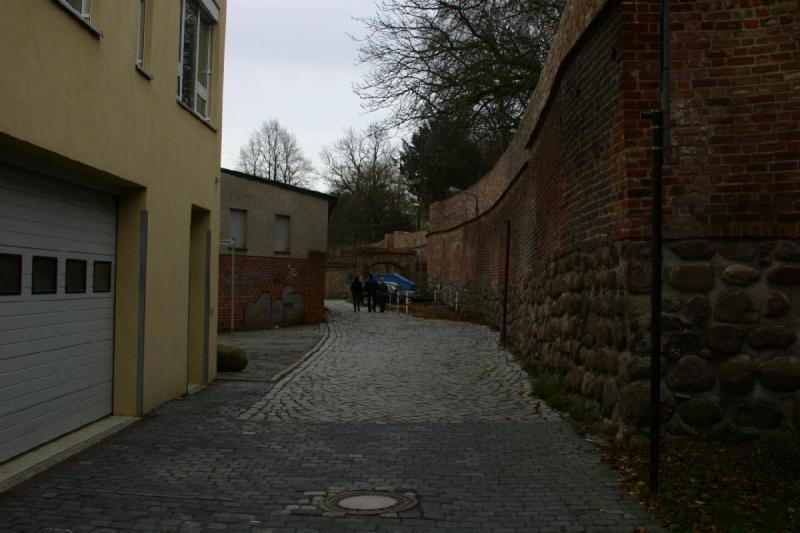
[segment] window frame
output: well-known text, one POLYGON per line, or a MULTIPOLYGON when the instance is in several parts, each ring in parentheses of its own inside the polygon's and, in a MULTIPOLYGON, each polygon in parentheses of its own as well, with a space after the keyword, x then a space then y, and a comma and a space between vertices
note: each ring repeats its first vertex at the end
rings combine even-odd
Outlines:
POLYGON ((108 293, 112 292, 113 284, 113 265, 112 261, 102 261, 94 260, 92 268, 92 293, 108 293), (108 288, 103 290, 97 290, 97 268, 98 264, 108 265, 108 288))
POLYGON ((274 219, 273 232, 273 253, 280 254, 291 254, 291 215, 276 214, 274 219), (286 246, 285 250, 281 250, 277 249, 278 241, 278 237, 277 232, 279 227, 277 221, 280 219, 286 219, 286 246))
POLYGON ((138 73, 150 81, 154 78, 146 69, 146 64, 149 63, 148 58, 150 46, 150 41, 149 37, 151 4, 149 0, 139 0, 138 9, 137 34, 136 41, 136 56, 135 67, 138 73))
POLYGON ((69 0, 54 0, 54 2, 62 7, 67 12, 73 16, 77 20, 81 22, 83 27, 98 39, 103 37, 103 32, 92 23, 92 0, 79 0, 81 3, 81 9, 79 10, 72 5, 69 0))
POLYGON ((87 290, 87 274, 88 270, 87 261, 82 259, 66 258, 65 263, 64 290, 65 294, 86 294, 87 290), (70 279, 71 265, 73 266, 80 265, 82 269, 82 285, 78 288, 70 288, 70 279))
POLYGON ((180 0, 180 19, 177 94, 177 102, 191 112, 205 123, 210 126, 212 109, 210 103, 214 76, 213 65, 214 51, 215 47, 214 30, 219 20, 219 9, 212 0, 180 0), (184 67, 184 58, 186 50, 186 8, 187 2, 191 2, 197 10, 197 22, 195 31, 192 41, 194 49, 191 59, 193 63, 191 89, 192 101, 190 102, 184 99, 184 89, 186 69, 184 67), (204 25, 207 27, 207 52, 206 63, 207 69, 204 73, 206 80, 205 86, 201 86, 200 79, 200 32, 204 25), (202 110, 198 104, 199 97, 204 103, 202 110))
POLYGON ((33 256, 31 264, 31 295, 43 295, 58 294, 58 268, 59 262, 58 257, 46 256, 33 256), (37 260, 45 260, 49 263, 55 263, 55 268, 53 271, 53 290, 36 290, 36 270, 37 260))
POLYGON ((9 258, 16 259, 17 277, 16 282, 18 287, 14 290, 3 290, 0 287, 0 297, 5 296, 17 296, 22 294, 22 265, 23 259, 21 254, 0 253, 0 258, 9 258))
POLYGON ((85 21, 91 23, 91 0, 65 0, 66 4, 79 16, 85 21), (80 2, 80 8, 78 8, 73 5, 73 1, 80 2))
POLYGON ((213 54, 213 23, 208 20, 200 9, 197 32, 197 47, 195 73, 195 86, 194 103, 195 111, 205 118, 206 120, 210 120, 210 112, 209 97, 213 68, 212 62, 213 54), (206 47, 205 62, 206 70, 201 72, 201 57, 202 47, 201 45, 203 33, 205 33, 206 43, 206 47), (202 99, 203 103, 203 110, 198 109, 198 102, 202 99), (205 86, 201 80, 202 76, 205 78, 205 86), (207 29, 203 31, 204 25, 207 29))
POLYGON ((147 4, 147 0, 139 0, 137 33, 136 63, 140 68, 144 68, 146 41, 145 37, 147 29, 147 15, 149 11, 147 4))
POLYGON ((229 238, 233 241, 235 250, 240 250, 242 251, 247 250, 248 224, 248 211, 244 209, 230 207, 229 209, 228 222, 228 228, 229 238), (233 225, 232 221, 234 212, 242 213, 242 225, 243 243, 237 242, 233 234, 233 225))

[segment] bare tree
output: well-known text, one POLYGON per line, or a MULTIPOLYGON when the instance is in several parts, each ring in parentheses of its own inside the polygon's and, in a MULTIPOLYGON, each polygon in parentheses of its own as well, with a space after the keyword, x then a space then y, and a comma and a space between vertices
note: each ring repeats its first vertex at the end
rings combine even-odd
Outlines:
POLYGON ((321 158, 328 171, 326 179, 333 189, 355 195, 367 193, 397 181, 396 149, 391 145, 386 131, 373 124, 362 132, 347 128, 343 137, 338 140, 330 147, 322 149, 321 158))
POLYGON ((276 120, 272 119, 268 121, 263 121, 259 127, 252 132, 246 144, 240 148, 239 167, 244 172, 270 180, 298 186, 306 185, 313 170, 312 164, 304 155, 295 136, 285 128, 276 120))
MULTIPOLYGON (((359 228, 359 236, 352 240, 373 239, 380 238, 386 230, 411 229, 410 202, 399 175, 397 151, 386 131, 373 124, 363 131, 358 131, 351 128, 346 129, 342 138, 322 150, 321 159, 326 169, 326 179, 334 193, 340 200, 332 215, 331 224, 332 230, 338 227, 359 228)), ((351 240, 343 238, 334 238, 338 242, 351 240)))
POLYGON ((354 88, 368 110, 392 108, 394 125, 419 125, 425 121, 443 119, 465 121, 476 136, 504 146, 513 135, 540 73, 563 6, 563 0, 379 0, 377 16, 361 19, 369 33, 360 42, 360 61, 372 66, 365 78, 354 88))

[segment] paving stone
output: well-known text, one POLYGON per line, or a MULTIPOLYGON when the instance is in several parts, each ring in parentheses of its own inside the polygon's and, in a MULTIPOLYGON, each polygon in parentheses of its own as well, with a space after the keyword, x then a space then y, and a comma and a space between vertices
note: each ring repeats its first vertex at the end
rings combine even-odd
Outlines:
POLYGON ((566 531, 629 531, 645 526, 650 533, 663 531, 657 521, 615 484, 615 474, 558 414, 519 392, 531 388, 528 379, 510 355, 498 347, 498 334, 487 328, 465 323, 419 320, 395 313, 354 314, 345 302, 328 302, 330 336, 319 350, 276 386, 266 381, 221 381, 181 401, 168 403, 138 425, 88 450, 80 462, 69 462, 52 469, 0 503, 0 530, 38 532, 56 520, 57 527, 74 531, 99 527, 144 531, 435 531, 548 530, 552 523, 563 522, 566 531), (390 488, 417 496, 420 505, 395 517, 326 515, 306 502, 322 494, 378 487, 390 488), (618 511, 611 519, 597 508, 618 511))

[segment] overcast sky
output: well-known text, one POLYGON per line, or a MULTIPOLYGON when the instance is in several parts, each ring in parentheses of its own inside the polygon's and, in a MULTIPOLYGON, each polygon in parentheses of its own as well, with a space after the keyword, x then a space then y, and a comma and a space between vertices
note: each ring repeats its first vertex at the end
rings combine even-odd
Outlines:
MULTIPOLYGON (((365 114, 360 106, 360 101, 352 90, 352 84, 359 80, 364 68, 357 65, 357 46, 348 35, 363 36, 363 26, 352 18, 373 15, 375 8, 373 0, 230 0, 228 4, 225 52, 222 164, 228 168, 236 168, 239 148, 262 120, 275 118, 297 136, 300 145, 319 171, 319 151, 340 137, 346 126, 361 128, 382 117, 377 114, 365 114)), ((323 183, 314 183, 311 188, 324 189, 323 183)))

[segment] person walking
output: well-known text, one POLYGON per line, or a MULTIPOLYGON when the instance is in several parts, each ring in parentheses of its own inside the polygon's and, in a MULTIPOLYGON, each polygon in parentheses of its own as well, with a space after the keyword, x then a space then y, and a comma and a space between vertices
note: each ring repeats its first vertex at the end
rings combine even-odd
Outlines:
POLYGON ((370 274, 368 279, 365 284, 365 288, 367 292, 367 299, 368 311, 371 312, 376 311, 376 301, 377 283, 372 274, 370 274))
POLYGON ((358 276, 354 276, 354 278, 350 286, 351 291, 353 300, 354 312, 360 312, 361 301, 362 297, 362 285, 360 280, 358 276))
POLYGON ((376 297, 377 295, 377 305, 381 313, 385 312, 385 308, 389 295, 389 288, 383 280, 379 280, 377 286, 376 297))

